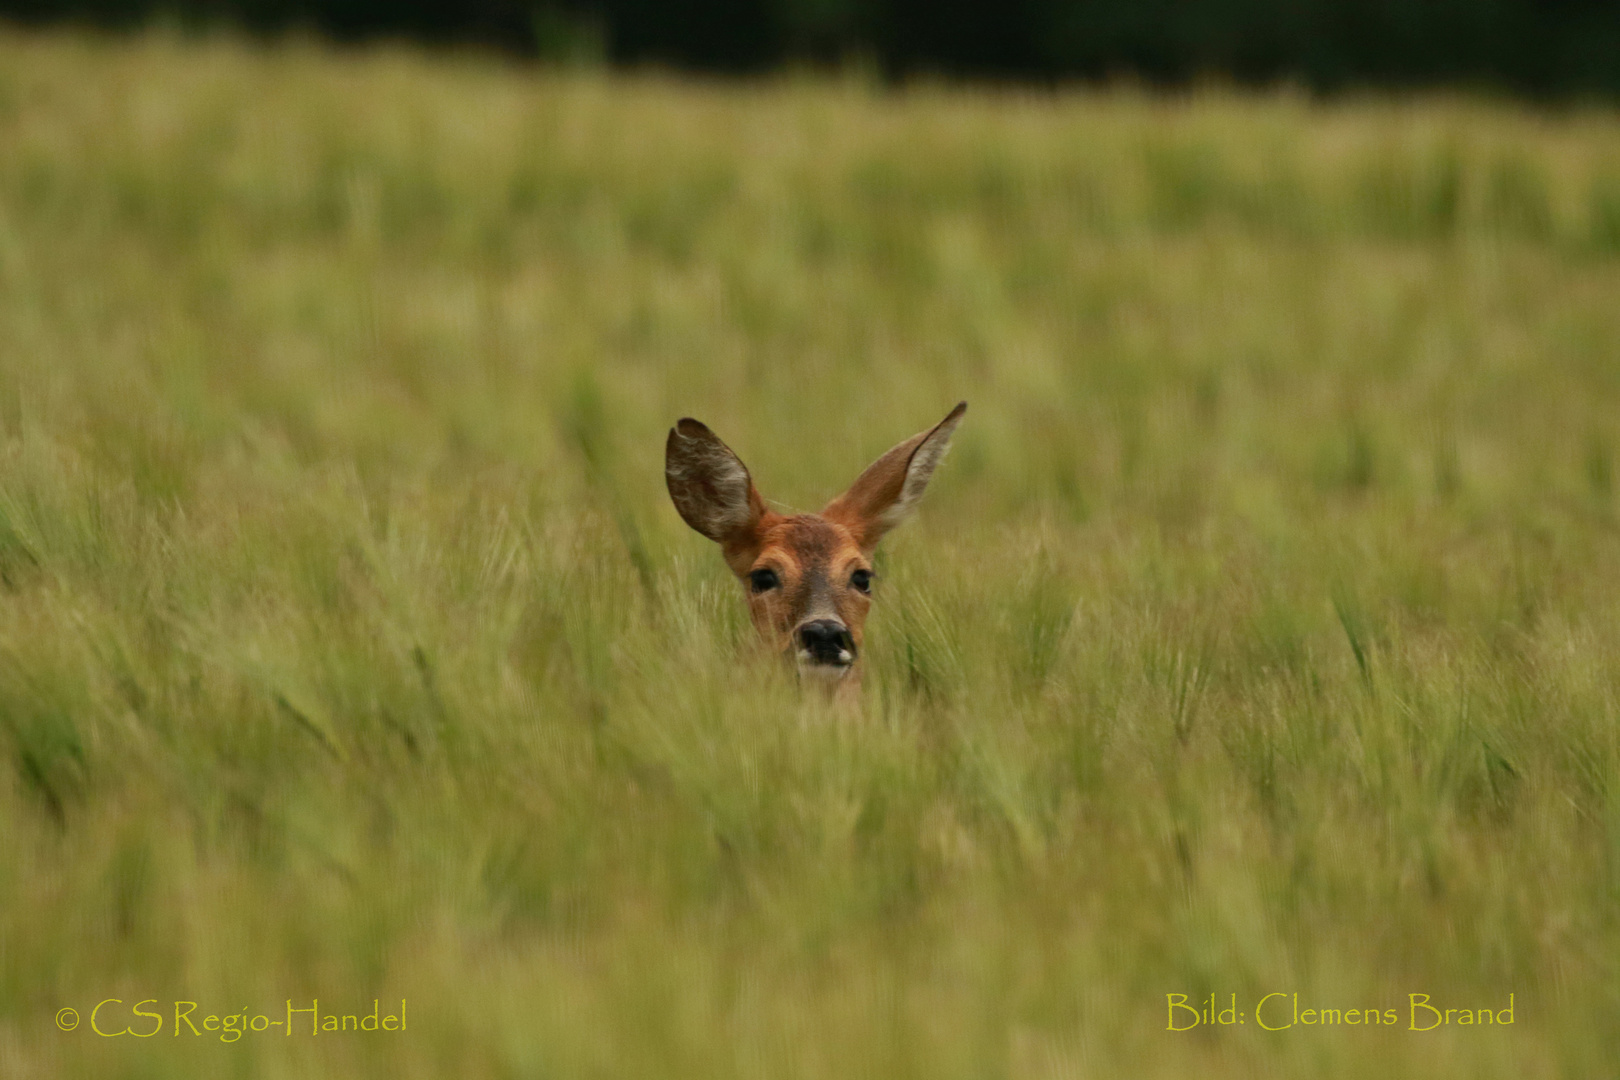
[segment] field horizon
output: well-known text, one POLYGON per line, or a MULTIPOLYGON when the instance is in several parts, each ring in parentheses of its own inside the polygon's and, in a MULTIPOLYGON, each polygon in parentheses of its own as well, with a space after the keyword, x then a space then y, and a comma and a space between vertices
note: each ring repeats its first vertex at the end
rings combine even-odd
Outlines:
POLYGON ((507 65, 475 54, 0 31, 0 863, 0 1075, 12 1077, 918 1077, 1603 1075, 1620 1052, 1620 506, 1620 112, 1598 107, 1551 112, 1458 96, 1318 101, 1286 92, 994 91, 793 75, 741 83, 507 65), (970 409, 916 516, 881 547, 861 709, 831 712, 753 651, 740 588, 663 490, 663 435, 679 416, 698 417, 736 450, 776 506, 816 509, 880 453, 966 399, 970 409), (377 1030, 288 1033, 287 1021, 372 1014, 377 1030))

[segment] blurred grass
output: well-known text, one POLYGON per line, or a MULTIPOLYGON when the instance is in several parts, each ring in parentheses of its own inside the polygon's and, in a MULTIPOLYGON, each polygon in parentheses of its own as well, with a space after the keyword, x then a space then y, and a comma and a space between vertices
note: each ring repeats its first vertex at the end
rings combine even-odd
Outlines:
POLYGON ((0 33, 0 937, 0 1075, 894 1077, 1600 1075, 1620 1050, 1620 737, 1616 733, 1620 566, 1613 474, 1620 418, 1620 119, 1604 110, 1540 113, 1469 100, 1311 102, 1288 94, 988 93, 798 76, 741 85, 507 68, 485 58, 0 33), (697 414, 739 449, 771 498, 813 509, 881 451, 967 397, 973 409, 921 515, 885 549, 863 718, 839 721, 747 656, 743 606, 713 549, 679 523, 660 482, 663 430, 697 414), (53 1013, 111 997, 197 1000, 212 1011, 409 998, 411 1031, 395 1037, 112 1040, 55 1030, 53 1013), (1513 1028, 1165 1031, 1167 992, 1253 1001, 1276 990, 1322 1006, 1400 1008, 1413 991, 1457 1007, 1517 1003, 1513 1028))

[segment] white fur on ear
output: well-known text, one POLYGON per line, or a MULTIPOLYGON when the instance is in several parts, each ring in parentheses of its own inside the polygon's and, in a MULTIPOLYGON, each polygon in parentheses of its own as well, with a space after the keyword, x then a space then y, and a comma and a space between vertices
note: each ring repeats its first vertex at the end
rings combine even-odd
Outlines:
POLYGON ((867 468, 846 492, 828 504, 823 513, 827 518, 843 523, 854 532, 861 547, 870 551, 882 536, 912 513, 936 469, 945 456, 955 430, 966 410, 966 402, 961 402, 938 425, 895 446, 867 468))
POLYGON ((702 423, 685 417, 670 431, 666 445, 666 485, 677 511, 693 529, 717 542, 727 543, 754 526, 764 506, 754 490, 749 472, 739 458, 702 423))
POLYGON ((939 464, 943 461, 950 447, 953 434, 965 412, 965 402, 956 408, 914 451, 908 464, 900 496, 884 516, 896 515, 890 527, 911 514, 939 464))

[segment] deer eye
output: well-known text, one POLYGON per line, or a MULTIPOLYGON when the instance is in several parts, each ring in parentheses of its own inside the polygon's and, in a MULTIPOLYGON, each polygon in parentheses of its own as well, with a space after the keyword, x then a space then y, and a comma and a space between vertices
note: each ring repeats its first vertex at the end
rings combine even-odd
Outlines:
POLYGON ((780 583, 779 577, 774 570, 767 568, 761 568, 752 570, 748 576, 751 591, 756 594, 765 592, 778 587, 780 583))
POLYGON ((851 574, 850 583, 854 588, 863 593, 869 593, 873 577, 872 572, 865 569, 857 569, 851 574))

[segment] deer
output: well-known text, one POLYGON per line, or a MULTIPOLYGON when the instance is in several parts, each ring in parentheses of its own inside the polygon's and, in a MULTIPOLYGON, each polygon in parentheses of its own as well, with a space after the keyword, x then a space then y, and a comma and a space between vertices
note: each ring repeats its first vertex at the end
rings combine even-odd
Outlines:
POLYGON ((817 682, 838 701, 858 700, 865 627, 876 580, 872 559, 879 540, 912 513, 946 452, 968 403, 958 403, 940 423, 894 446, 865 469, 851 486, 817 513, 778 513, 767 506, 742 460, 704 424, 690 417, 680 419, 667 435, 665 462, 666 485, 677 512, 692 529, 719 545, 724 562, 744 588, 751 621, 767 648, 791 659, 801 681, 817 682))

